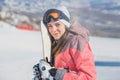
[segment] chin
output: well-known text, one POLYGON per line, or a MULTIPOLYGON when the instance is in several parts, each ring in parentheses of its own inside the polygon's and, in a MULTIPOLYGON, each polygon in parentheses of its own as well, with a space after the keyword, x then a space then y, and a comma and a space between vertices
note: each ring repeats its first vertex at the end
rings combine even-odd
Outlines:
POLYGON ((53 39, 58 40, 61 38, 58 37, 53 39))
POLYGON ((55 40, 59 40, 59 38, 55 38, 55 40))

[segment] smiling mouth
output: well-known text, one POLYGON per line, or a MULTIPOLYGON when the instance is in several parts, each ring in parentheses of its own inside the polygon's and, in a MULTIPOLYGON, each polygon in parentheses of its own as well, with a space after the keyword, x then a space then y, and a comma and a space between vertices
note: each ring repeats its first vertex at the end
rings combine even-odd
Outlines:
POLYGON ((59 37, 59 33, 55 33, 54 36, 55 37, 59 37))
POLYGON ((60 34, 58 33, 53 34, 56 36, 57 36, 60 34))

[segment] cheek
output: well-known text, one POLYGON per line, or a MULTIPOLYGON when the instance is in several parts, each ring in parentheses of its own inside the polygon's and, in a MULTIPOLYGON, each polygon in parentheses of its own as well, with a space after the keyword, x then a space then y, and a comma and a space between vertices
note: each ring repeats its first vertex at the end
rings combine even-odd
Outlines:
POLYGON ((64 27, 62 30, 61 28, 61 33, 64 34, 66 30, 64 27))
POLYGON ((50 29, 48 29, 48 31, 50 34, 51 36, 52 34, 52 30, 50 29))

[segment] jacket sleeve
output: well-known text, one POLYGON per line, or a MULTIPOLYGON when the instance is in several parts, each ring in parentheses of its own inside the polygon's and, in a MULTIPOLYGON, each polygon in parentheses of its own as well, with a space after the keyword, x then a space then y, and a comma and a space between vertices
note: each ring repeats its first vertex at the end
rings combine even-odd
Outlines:
POLYGON ((71 44, 72 48, 70 48, 69 53, 70 54, 72 58, 71 60, 73 60, 75 66, 76 72, 77 73, 73 73, 72 71, 70 71, 66 73, 65 74, 63 78, 63 80, 96 80, 96 71, 94 63, 94 57, 89 44, 87 41, 86 43, 84 39, 82 40, 78 38, 76 40, 75 38, 75 42, 73 39, 71 44))

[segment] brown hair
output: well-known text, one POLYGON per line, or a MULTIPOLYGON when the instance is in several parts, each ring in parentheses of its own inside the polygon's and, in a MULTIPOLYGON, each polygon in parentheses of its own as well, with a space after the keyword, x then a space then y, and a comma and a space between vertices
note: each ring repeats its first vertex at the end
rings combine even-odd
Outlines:
POLYGON ((62 37, 57 41, 55 41, 51 36, 52 41, 51 39, 52 42, 50 43, 52 43, 51 48, 52 48, 51 52, 51 56, 55 56, 59 53, 61 52, 61 51, 68 39, 68 32, 70 31, 66 30, 62 37))

